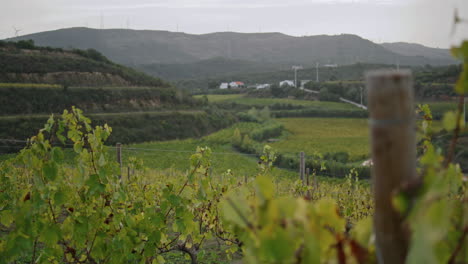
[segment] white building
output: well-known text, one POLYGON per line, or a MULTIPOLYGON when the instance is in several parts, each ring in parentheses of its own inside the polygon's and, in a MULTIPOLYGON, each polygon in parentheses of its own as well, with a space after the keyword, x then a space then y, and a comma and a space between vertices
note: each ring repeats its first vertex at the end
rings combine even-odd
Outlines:
POLYGON ((256 89, 261 89, 270 88, 270 84, 257 84, 256 87, 256 89))
POLYGON ((245 86, 246 85, 242 82, 238 81, 234 81, 230 83, 229 82, 229 87, 232 88, 241 88, 245 86))
POLYGON ((228 89, 229 85, 228 83, 221 83, 219 87, 219 89, 228 89))
POLYGON ((303 89, 305 85, 306 84, 312 80, 301 80, 300 83, 300 88, 303 89))
POLYGON ((285 81, 281 81, 279 84, 280 87, 285 86, 295 87, 294 82, 295 81, 289 80, 283 80, 285 81))

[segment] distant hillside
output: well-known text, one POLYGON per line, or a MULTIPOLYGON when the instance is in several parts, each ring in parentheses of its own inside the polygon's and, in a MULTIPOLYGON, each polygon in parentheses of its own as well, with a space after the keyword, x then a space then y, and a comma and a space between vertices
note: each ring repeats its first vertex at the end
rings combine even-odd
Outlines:
POLYGON ((243 60, 234 60, 221 57, 199 61, 191 63, 167 64, 157 64, 137 65, 136 68, 153 76, 159 76, 167 80, 192 79, 196 79, 211 78, 215 76, 222 76, 228 74, 237 74, 257 72, 274 71, 286 68, 286 66, 281 67, 281 65, 268 64, 243 60))
MULTIPOLYGON (((118 142, 127 143, 203 136, 230 125, 237 120, 234 114, 217 109, 212 109, 201 101, 174 87, 168 83, 135 70, 112 62, 96 50, 64 50, 60 48, 38 47, 31 41, 23 41, 16 42, 0 42, 0 138, 6 139, 23 140, 36 134, 44 125, 51 113, 59 114, 73 106, 80 108, 98 124, 108 123, 113 129, 112 135, 107 142, 112 144, 118 142)), ((18 151, 14 146, 9 146, 2 151, 18 151)))
POLYGON ((38 47, 31 41, 7 42, 0 41, 0 115, 42 114, 53 113, 59 113, 64 109, 76 106, 87 112, 99 113, 106 112, 163 111, 170 109, 189 109, 199 107, 198 103, 190 96, 172 86, 168 83, 135 70, 112 62, 96 50, 64 50, 60 48, 38 47))
POLYGON ((428 58, 436 60, 450 60, 452 56, 451 55, 449 50, 447 49, 432 48, 424 46, 419 44, 400 42, 394 43, 386 43, 380 44, 385 48, 395 53, 400 54, 406 56, 419 56, 428 58))
MULTIPOLYGON (((101 52, 112 60, 130 66, 135 66, 159 77, 169 77, 175 79, 179 79, 186 75, 184 66, 179 64, 195 63, 221 57, 231 60, 255 62, 257 71, 268 71, 273 63, 277 67, 288 65, 301 64, 306 67, 314 65, 317 61, 321 64, 333 63, 341 65, 345 64, 362 63, 394 64, 398 62, 403 65, 444 65, 456 63, 449 55, 443 55, 447 50, 433 49, 418 45, 414 47, 415 51, 396 52, 355 35, 344 34, 332 36, 324 35, 301 37, 294 37, 279 33, 245 33, 223 32, 199 35, 162 31, 115 29, 100 30, 87 28, 69 28, 53 31, 44 32, 22 36, 15 39, 20 40, 32 39, 39 45, 64 48, 95 49, 101 52), (157 67, 164 69, 158 72, 157 67)), ((225 65, 218 70, 224 73, 232 73, 232 69, 225 65)), ((189 75, 197 76, 197 71, 190 69, 189 75)))
POLYGON ((84 50, 64 50, 60 48, 38 47, 31 41, 8 42, 0 41, 0 83, 34 83, 57 84, 69 86, 136 86, 169 87, 169 84, 158 79, 124 66, 113 63, 97 51, 92 49, 84 50))

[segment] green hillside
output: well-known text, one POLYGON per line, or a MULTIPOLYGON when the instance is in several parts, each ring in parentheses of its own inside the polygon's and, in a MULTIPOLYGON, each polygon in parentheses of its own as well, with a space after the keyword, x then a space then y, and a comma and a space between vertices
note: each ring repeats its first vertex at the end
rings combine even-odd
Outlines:
POLYGON ((82 50, 65 50, 60 48, 40 47, 35 45, 34 41, 28 41, 10 42, 0 41, 0 82, 5 83, 37 83, 58 84, 66 86, 138 86, 169 87, 168 83, 135 70, 112 62, 100 53, 94 49, 82 50))
MULTIPOLYGON (((202 136, 230 125, 237 120, 235 116, 225 111, 213 110, 186 93, 161 80, 113 62, 95 50, 65 50, 58 48, 38 47, 31 41, 21 41, 17 42, 0 42, 0 139, 8 139, 23 140, 37 133, 43 126, 50 114, 61 114, 64 109, 71 109, 74 105, 93 117, 97 124, 107 123, 115 129, 109 142, 133 143, 154 140, 163 140, 202 136)), ((15 151, 15 145, 11 149, 8 145, 3 151, 15 151)))

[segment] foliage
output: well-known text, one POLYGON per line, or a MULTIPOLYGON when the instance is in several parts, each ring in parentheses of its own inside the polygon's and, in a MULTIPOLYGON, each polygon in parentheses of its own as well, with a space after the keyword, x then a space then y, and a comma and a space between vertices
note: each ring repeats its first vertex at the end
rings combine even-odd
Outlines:
MULTIPOLYGON (((0 178, 1 201, 0 208, 2 237, 0 235, 0 264, 26 260, 32 263, 51 263, 55 262, 72 263, 109 263, 136 262, 164 263, 163 255, 171 251, 180 251, 188 255, 195 264, 201 247, 205 241, 216 236, 229 240, 229 236, 221 227, 216 211, 216 203, 223 191, 224 184, 214 185, 208 176, 210 149, 200 147, 190 159, 190 171, 183 178, 182 182, 161 181, 157 178, 150 179, 141 173, 137 173, 126 179, 121 179, 119 167, 108 155, 103 142, 109 137, 111 130, 107 125, 92 127, 89 119, 83 116, 80 110, 73 108, 71 112, 65 111, 58 120, 52 116, 37 136, 31 138, 29 146, 13 159, 1 164, 0 178), (74 166, 70 167, 63 164, 63 151, 53 144, 71 142, 76 156, 74 166)), ((138 161, 134 161, 135 169, 139 169, 138 161)))
POLYGON ((367 245, 371 243, 371 232, 368 231, 369 223, 368 217, 372 214, 372 204, 369 199, 370 195, 369 189, 361 185, 350 175, 349 180, 340 185, 324 186, 316 184, 303 186, 298 181, 291 186, 294 194, 280 195, 273 179, 266 175, 259 174, 256 179, 253 187, 247 186, 229 193, 221 204, 223 211, 223 219, 231 224, 236 234, 243 243, 242 251, 245 263, 327 263, 335 261, 342 263, 344 257, 354 258, 359 262, 365 261, 372 262, 373 247, 367 251, 367 245), (349 233, 350 223, 355 224, 356 229, 349 233), (339 193, 341 189, 350 191, 339 193))
MULTIPOLYGON (((0 263, 9 263, 17 261, 36 263, 60 262, 65 263, 110 263, 137 262, 162 263, 170 257, 170 252, 180 251, 197 264, 206 254, 206 242, 214 239, 224 244, 222 254, 229 259, 242 244, 233 234, 226 223, 221 221, 218 204, 225 193, 249 182, 239 182, 229 169, 220 180, 211 177, 211 149, 199 147, 190 159, 190 168, 186 174, 178 174, 174 179, 158 174, 148 174, 138 159, 128 158, 133 170, 131 175, 123 176, 118 164, 113 161, 103 143, 113 130, 106 125, 92 128, 90 120, 82 115, 80 110, 73 108, 70 112, 66 111, 58 118, 51 116, 42 130, 29 141, 29 145, 14 158, 1 164, 0 177, 0 209, 1 221, 0 252, 2 256, 0 263), (64 163, 64 151, 55 145, 71 142, 75 156, 74 165, 64 163)), ((266 146, 261 159, 261 172, 263 176, 269 175, 276 154, 266 146)), ((290 180, 286 180, 279 191, 296 192, 297 188, 290 180)), ((326 193, 317 192, 317 195, 331 195, 326 193)), ((323 182, 324 189, 331 187, 323 182)))
POLYGON ((281 135, 283 131, 284 127, 281 123, 273 122, 269 121, 271 122, 265 122, 262 126, 262 127, 251 131, 249 134, 252 139, 258 141, 263 141, 269 139, 273 137, 277 137, 281 135))

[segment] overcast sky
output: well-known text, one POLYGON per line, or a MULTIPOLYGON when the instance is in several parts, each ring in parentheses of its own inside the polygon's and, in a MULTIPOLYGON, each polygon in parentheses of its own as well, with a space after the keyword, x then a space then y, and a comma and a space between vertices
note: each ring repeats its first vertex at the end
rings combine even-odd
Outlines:
POLYGON ((123 28, 180 31, 197 34, 222 31, 251 32, 279 32, 296 36, 325 34, 332 35, 344 33, 356 34, 376 42, 396 42, 400 41, 420 43, 428 46, 446 48, 463 38, 468 38, 468 26, 458 26, 453 37, 451 33, 455 8, 459 9, 460 16, 468 18, 468 0, 462 0, 74 0, 0 0, 0 39, 11 37, 15 34, 13 28, 21 29, 20 35, 68 27, 115 28, 123 28))

